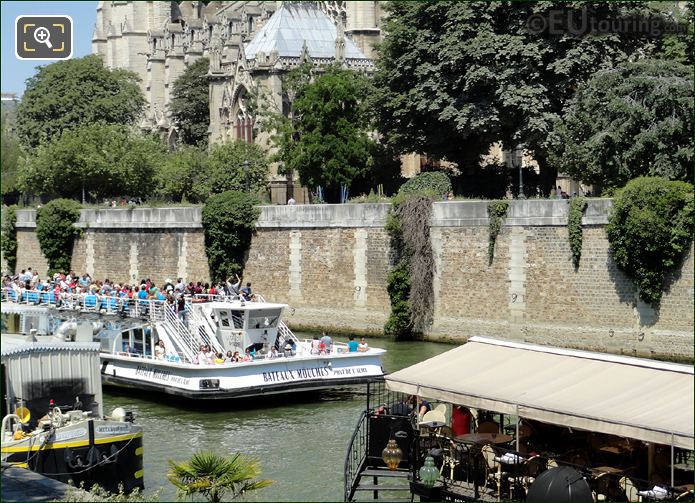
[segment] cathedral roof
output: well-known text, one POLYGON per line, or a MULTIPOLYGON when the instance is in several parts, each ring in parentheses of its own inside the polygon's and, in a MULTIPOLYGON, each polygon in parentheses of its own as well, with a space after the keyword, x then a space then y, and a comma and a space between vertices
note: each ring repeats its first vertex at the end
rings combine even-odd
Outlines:
MULTIPOLYGON (((290 2, 283 2, 281 6, 262 27, 245 48, 246 56, 249 60, 255 59, 257 54, 261 52, 268 54, 275 50, 279 57, 300 57, 306 44, 310 58, 334 58, 336 54, 336 40, 337 28, 328 16, 322 11, 310 3, 290 2)), ((349 38, 345 37, 345 46, 344 55, 345 59, 368 59, 349 38)))

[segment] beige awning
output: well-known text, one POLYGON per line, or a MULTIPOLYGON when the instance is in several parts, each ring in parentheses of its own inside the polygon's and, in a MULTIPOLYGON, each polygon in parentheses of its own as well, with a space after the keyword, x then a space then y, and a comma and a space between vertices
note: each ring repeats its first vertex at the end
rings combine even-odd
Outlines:
POLYGON ((465 345, 386 376, 388 389, 433 399, 574 428, 627 437, 695 450, 694 366, 506 341, 473 336, 465 345))

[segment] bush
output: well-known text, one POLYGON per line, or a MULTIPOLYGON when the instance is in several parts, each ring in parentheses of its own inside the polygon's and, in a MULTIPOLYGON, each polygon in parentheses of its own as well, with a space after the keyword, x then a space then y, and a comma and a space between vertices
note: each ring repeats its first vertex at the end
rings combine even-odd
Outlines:
POLYGON ((260 203, 257 198, 247 193, 235 191, 227 191, 209 197, 202 211, 202 222, 204 230, 205 245, 212 281, 222 281, 234 274, 242 272, 246 253, 250 246, 257 219, 260 214, 260 209, 255 206, 260 203))
POLYGON ((36 232, 41 251, 47 260, 49 269, 49 275, 58 272, 68 272, 71 268, 72 251, 75 238, 81 234, 81 230, 72 225, 80 218, 80 204, 75 201, 66 199, 55 199, 38 210, 36 220, 36 232))
POLYGON ((658 303, 662 297, 665 273, 676 269, 680 264, 685 254, 689 250, 695 228, 693 221, 695 215, 693 199, 693 186, 685 182, 671 181, 658 177, 642 177, 631 181, 616 194, 606 230, 610 244, 612 256, 619 268, 632 278, 639 291, 640 298, 649 303, 658 303))
POLYGON ((452 185, 450 179, 444 172, 437 171, 435 172, 424 172, 417 175, 409 180, 400 187, 399 194, 416 194, 428 196, 441 196, 452 191, 452 185))
POLYGON ((12 275, 15 272, 17 259, 17 251, 16 222, 15 206, 10 206, 4 210, 4 221, 2 225, 1 236, 1 247, 8 269, 8 273, 12 275))

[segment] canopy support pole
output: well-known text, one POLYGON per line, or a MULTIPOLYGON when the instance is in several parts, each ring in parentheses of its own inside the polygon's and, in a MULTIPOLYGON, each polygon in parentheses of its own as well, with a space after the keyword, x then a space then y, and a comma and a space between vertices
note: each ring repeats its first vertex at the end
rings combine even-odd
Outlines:
POLYGON ((674 487, 674 456, 675 452, 674 441, 674 434, 672 431, 671 435, 671 439, 670 460, 670 483, 671 487, 674 487))
POLYGON ((519 407, 517 403, 516 405, 516 414, 517 418, 516 423, 516 452, 518 453, 520 449, 519 428, 520 419, 519 414, 519 407))

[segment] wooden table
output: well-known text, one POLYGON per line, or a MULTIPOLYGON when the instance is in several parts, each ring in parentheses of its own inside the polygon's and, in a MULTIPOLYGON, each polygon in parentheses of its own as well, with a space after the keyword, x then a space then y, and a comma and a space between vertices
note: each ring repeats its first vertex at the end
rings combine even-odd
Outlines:
POLYGON ((496 433, 470 433, 457 436, 454 438, 458 442, 472 444, 504 444, 511 441, 515 438, 511 435, 496 433))
POLYGON ((614 474, 621 473, 625 471, 625 469, 608 466, 599 466, 597 467, 592 467, 591 470, 592 474, 596 475, 605 474, 614 474))

